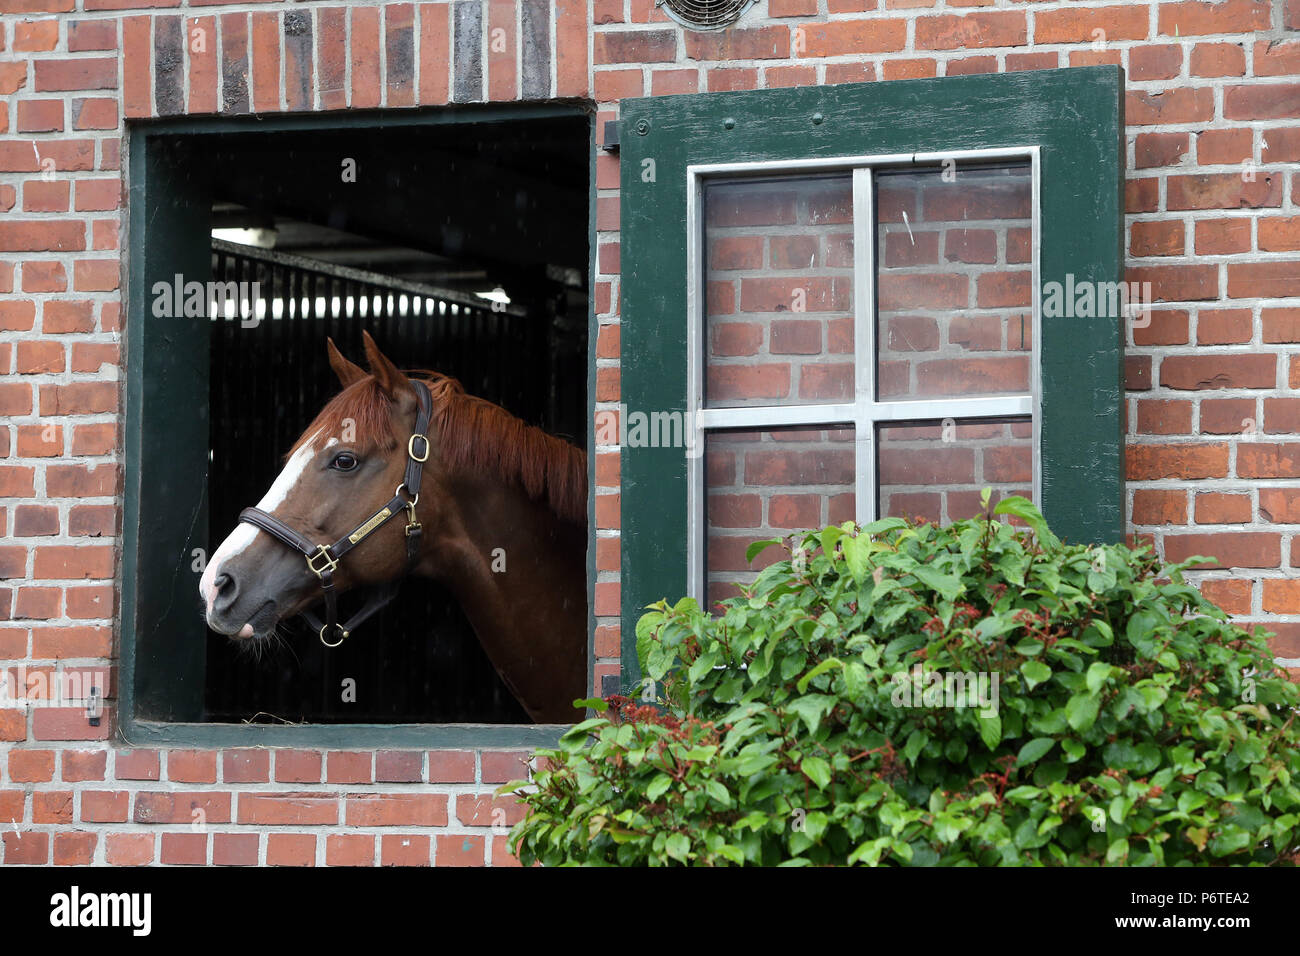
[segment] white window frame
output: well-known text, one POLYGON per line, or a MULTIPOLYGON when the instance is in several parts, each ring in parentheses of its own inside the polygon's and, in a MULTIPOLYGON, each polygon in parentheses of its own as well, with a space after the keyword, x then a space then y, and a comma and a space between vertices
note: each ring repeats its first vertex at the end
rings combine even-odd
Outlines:
POLYGON ((1040 152, 1037 146, 1016 147, 687 166, 686 254, 687 270, 687 448, 688 524, 687 563, 688 595, 703 603, 707 586, 704 562, 707 527, 707 490, 705 486, 704 442, 707 432, 724 429, 757 429, 796 426, 854 425, 856 519, 861 525, 875 520, 877 505, 875 428, 880 422, 1030 416, 1032 424, 1032 486, 1035 500, 1041 500, 1040 223, 1040 152), (1030 394, 993 397, 879 401, 874 398, 877 343, 874 171, 879 168, 938 167, 946 161, 973 163, 1027 159, 1031 176, 1031 288, 1032 334, 1030 394), (704 186, 709 179, 750 175, 764 177, 826 172, 851 172, 854 240, 854 401, 842 403, 704 408, 705 249, 703 213, 704 186))

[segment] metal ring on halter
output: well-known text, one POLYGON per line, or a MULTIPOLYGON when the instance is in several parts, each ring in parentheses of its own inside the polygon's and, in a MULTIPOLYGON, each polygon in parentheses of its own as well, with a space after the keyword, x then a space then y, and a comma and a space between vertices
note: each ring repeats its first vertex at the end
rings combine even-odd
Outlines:
MULTIPOLYGON (((406 497, 402 493, 411 494, 404 481, 396 487, 394 497, 406 497)), ((413 508, 418 505, 420 497, 418 491, 412 499, 406 502, 408 509, 413 508)))
POLYGON ((422 434, 417 433, 411 435, 408 440, 408 455, 411 460, 420 463, 426 462, 429 456, 430 450, 430 445, 428 437, 422 434), (415 455, 414 446, 417 439, 424 441, 424 451, 422 457, 415 455))
POLYGON ((337 624, 333 625, 342 635, 337 642, 332 644, 325 640, 324 635, 325 630, 332 626, 327 624, 321 627, 319 634, 320 639, 323 645, 330 648, 334 648, 340 646, 343 641, 349 636, 349 632, 345 630, 337 624))

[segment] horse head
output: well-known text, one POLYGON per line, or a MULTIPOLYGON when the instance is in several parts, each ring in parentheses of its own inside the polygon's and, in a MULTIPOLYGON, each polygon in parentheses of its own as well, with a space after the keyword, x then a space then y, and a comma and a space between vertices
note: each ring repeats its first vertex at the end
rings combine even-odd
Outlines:
POLYGON ((343 357, 331 340, 328 346, 330 364, 344 386, 296 441, 281 472, 257 506, 241 515, 241 521, 211 556, 198 585, 207 623, 213 631, 240 639, 270 635, 276 625, 321 600, 323 585, 339 593, 361 586, 383 586, 399 580, 411 567, 412 549, 408 544, 413 526, 418 535, 422 525, 418 516, 433 517, 440 475, 435 436, 426 433, 421 444, 415 433, 421 407, 415 384, 386 357, 367 333, 363 334, 370 373, 343 357), (421 501, 404 489, 411 460, 417 460, 425 494, 421 501), (341 542, 348 559, 327 553, 305 561, 307 546, 331 546, 341 542), (300 550, 290 546, 295 535, 304 542, 300 550))

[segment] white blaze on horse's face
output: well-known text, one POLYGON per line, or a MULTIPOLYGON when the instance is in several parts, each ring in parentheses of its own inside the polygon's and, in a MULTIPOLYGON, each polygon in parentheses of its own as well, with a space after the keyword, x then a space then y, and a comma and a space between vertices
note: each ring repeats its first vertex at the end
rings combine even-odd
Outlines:
MULTIPOLYGON (((216 580, 220 574, 223 563, 239 555, 263 532, 251 524, 241 522, 221 544, 208 562, 199 583, 200 596, 204 602, 210 625, 213 603, 217 593, 216 580)), ((290 459, 257 506, 261 510, 271 512, 285 501, 315 456, 318 433, 300 447, 290 459)), ((252 626, 246 623, 237 635, 242 638, 253 637, 252 626)), ((324 444, 326 449, 338 443, 337 438, 331 438, 324 444)))

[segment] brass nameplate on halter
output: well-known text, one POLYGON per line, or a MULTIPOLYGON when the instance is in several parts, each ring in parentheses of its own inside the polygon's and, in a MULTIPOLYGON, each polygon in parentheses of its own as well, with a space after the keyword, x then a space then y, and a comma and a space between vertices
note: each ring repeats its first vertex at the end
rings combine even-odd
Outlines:
POLYGON ((389 508, 385 507, 349 536, 349 541, 355 545, 378 526, 391 516, 391 512, 389 508))

